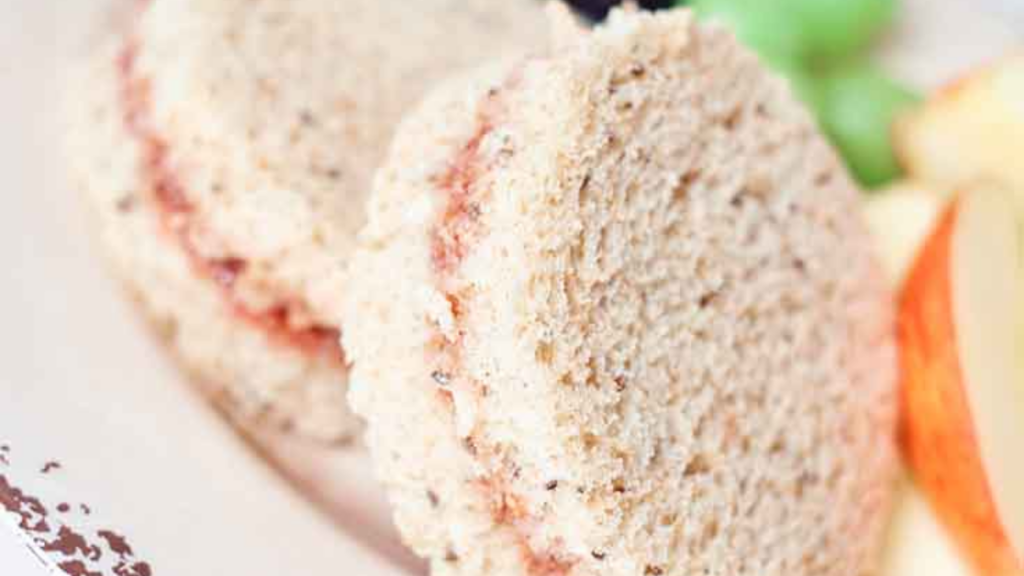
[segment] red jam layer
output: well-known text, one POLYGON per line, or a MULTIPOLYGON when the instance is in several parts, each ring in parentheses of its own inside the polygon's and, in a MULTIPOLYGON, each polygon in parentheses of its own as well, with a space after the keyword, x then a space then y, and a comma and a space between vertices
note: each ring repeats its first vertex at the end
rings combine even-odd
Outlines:
MULTIPOLYGON (((487 169, 480 148, 482 143, 495 127, 495 117, 498 113, 497 92, 491 91, 478 114, 476 130, 457 154, 446 171, 436 182, 438 189, 443 192, 446 205, 431 233, 431 257, 437 284, 450 304, 459 337, 453 342, 438 334, 433 343, 441 352, 443 369, 435 372, 434 380, 448 385, 453 384, 461 368, 462 322, 464 318, 465 308, 458 295, 448 291, 449 281, 469 254, 473 241, 480 236, 480 208, 474 198, 476 186, 481 175, 487 169)), ((498 476, 481 479, 475 486, 489 499, 492 519, 497 525, 510 526, 518 535, 518 544, 526 570, 534 576, 567 576, 577 562, 562 559, 552 552, 537 552, 530 546, 528 537, 531 518, 523 500, 509 488, 507 480, 498 476)), ((464 443, 477 461, 485 457, 471 438, 464 443)), ((454 404, 450 391, 441 389, 442 396, 454 410, 454 404)), ((484 386, 475 384, 478 389, 484 386)))
POLYGON ((336 327, 319 325, 298 329, 292 326, 293 311, 302 307, 304 303, 284 300, 267 311, 252 311, 236 297, 234 287, 239 277, 245 273, 248 263, 245 259, 235 257, 216 259, 203 257, 188 234, 188 223, 195 211, 181 180, 170 165, 168 143, 156 129, 151 107, 151 84, 148 79, 138 77, 136 66, 139 48, 138 43, 129 41, 121 53, 117 61, 121 82, 121 95, 125 125, 129 134, 138 141, 142 151, 141 172, 161 217, 164 230, 173 237, 187 256, 196 274, 218 285, 235 316, 267 334, 274 342, 299 349, 310 355, 325 355, 343 360, 339 339, 340 333, 336 327))

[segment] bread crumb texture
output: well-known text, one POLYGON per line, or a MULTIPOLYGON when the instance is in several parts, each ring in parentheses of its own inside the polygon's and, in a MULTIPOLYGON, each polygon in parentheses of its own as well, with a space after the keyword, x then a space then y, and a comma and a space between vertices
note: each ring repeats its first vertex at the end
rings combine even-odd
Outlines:
POLYGON ((353 363, 352 406, 369 421, 368 439, 404 535, 439 575, 860 576, 873 571, 893 487, 895 366, 891 301, 860 219, 859 192, 790 90, 721 28, 697 26, 687 10, 653 14, 618 11, 602 26, 541 56, 491 68, 443 86, 404 124, 378 178, 352 271, 361 280, 347 292, 343 341, 353 363))

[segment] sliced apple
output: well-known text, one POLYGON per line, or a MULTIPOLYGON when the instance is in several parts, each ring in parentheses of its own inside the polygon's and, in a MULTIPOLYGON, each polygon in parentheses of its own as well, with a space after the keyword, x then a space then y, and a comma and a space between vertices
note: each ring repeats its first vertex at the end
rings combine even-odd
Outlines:
POLYGON ((900 284, 924 241, 929 235, 945 204, 938 194, 921 184, 912 182, 900 182, 882 191, 872 193, 868 198, 865 205, 866 220, 872 233, 878 254, 894 286, 900 284))
POLYGON ((979 190, 959 197, 952 203, 923 248, 909 274, 901 296, 899 331, 903 375, 901 441, 915 478, 977 569, 986 576, 1024 575, 1024 380, 1024 356, 1020 355, 1024 301, 1024 275, 1021 270, 1020 226, 1010 194, 979 190))
POLYGON ((1024 195, 1024 52, 1004 59, 977 71, 940 91, 923 105, 899 120, 894 128, 894 144, 897 155, 911 177, 935 184, 942 190, 951 190, 978 181, 993 181, 1012 186, 1024 195))

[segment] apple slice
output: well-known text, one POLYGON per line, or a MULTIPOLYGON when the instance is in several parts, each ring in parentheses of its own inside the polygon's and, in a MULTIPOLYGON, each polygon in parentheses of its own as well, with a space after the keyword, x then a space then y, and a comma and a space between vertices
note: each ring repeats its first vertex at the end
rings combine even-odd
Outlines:
POLYGON ((1020 228, 1011 195, 989 190, 962 195, 952 203, 918 256, 901 294, 899 330, 903 374, 901 440, 908 462, 918 482, 975 566, 986 576, 1024 575, 1024 404, 1024 356, 1020 355, 1024 317, 1024 275, 1021 270, 1020 228))
POLYGON ((978 70, 941 90, 923 105, 898 120, 894 129, 894 146, 901 163, 912 177, 934 184, 947 191, 980 181, 993 181, 1012 186, 1024 197, 1024 164, 1021 160, 1024 140, 1024 52, 1003 59, 978 70))
POLYGON ((899 286, 924 241, 929 235, 945 204, 941 196, 924 185, 913 182, 899 182, 884 190, 870 194, 865 204, 865 216, 881 261, 894 286, 899 286))

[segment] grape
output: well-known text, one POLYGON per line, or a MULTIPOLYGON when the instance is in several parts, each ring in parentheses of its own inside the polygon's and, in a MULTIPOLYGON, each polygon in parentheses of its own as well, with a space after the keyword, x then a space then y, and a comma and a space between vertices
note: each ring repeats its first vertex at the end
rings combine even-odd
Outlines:
POLYGON ((813 109, 817 109, 819 102, 817 86, 804 64, 806 52, 801 32, 785 14, 775 9, 771 3, 765 0, 748 2, 743 0, 697 0, 691 4, 699 19, 720 22, 730 28, 740 41, 758 54, 766 65, 788 80, 795 94, 813 109))
POLYGON ((898 0, 697 0, 691 4, 701 18, 719 18, 733 28, 740 40, 756 50, 768 49, 805 55, 820 59, 835 59, 852 54, 862 48, 894 18, 898 0))
POLYGON ((816 113, 820 110, 822 103, 822 92, 818 81, 801 61, 791 55, 774 53, 763 50, 760 56, 762 60, 770 69, 784 78, 788 81, 793 92, 810 110, 816 113))
POLYGON ((899 113, 918 102, 918 97, 868 65, 861 63, 844 66, 824 79, 820 120, 825 130, 839 149, 855 176, 866 186, 875 187, 884 184, 899 175, 900 170, 892 147, 891 132, 893 122, 899 113))
MULTIPOLYGON (((897 0, 753 0, 753 2, 772 5, 791 16, 802 31, 806 48, 817 58, 834 59, 850 55, 867 46, 871 39, 893 20, 897 6, 897 0)), ((733 0, 739 4, 744 0, 733 0)))
POLYGON ((777 9, 776 2, 769 0, 695 0, 691 5, 697 17, 703 21, 718 21, 729 27, 741 42, 760 54, 781 55, 799 59, 806 55, 806 43, 803 31, 797 22, 787 16, 785 12, 777 9))

